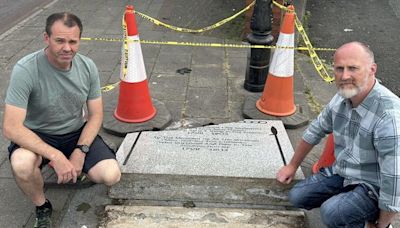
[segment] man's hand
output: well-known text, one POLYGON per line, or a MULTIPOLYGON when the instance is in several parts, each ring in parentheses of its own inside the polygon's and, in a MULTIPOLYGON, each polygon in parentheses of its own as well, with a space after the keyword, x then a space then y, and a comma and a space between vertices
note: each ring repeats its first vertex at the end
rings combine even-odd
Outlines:
POLYGON ((57 183, 59 184, 63 183, 67 183, 72 180, 74 184, 75 182, 76 184, 77 177, 77 173, 73 165, 61 152, 55 159, 51 160, 51 164, 53 167, 57 175, 58 180, 57 183))
POLYGON ((72 153, 69 159, 69 160, 72 164, 73 165, 78 177, 81 173, 83 168, 85 158, 85 154, 80 151, 80 149, 76 148, 72 153))
POLYGON ((295 175, 297 168, 294 167, 289 164, 281 168, 278 172, 276 176, 277 180, 282 183, 287 184, 289 184, 293 179, 295 175))
POLYGON ((384 226, 386 225, 379 224, 375 224, 375 222, 367 222, 366 226, 364 227, 367 228, 391 228, 394 226, 390 225, 391 224, 384 226))
POLYGON ((373 222, 367 222, 367 223, 365 227, 366 228, 377 228, 376 224, 373 222))

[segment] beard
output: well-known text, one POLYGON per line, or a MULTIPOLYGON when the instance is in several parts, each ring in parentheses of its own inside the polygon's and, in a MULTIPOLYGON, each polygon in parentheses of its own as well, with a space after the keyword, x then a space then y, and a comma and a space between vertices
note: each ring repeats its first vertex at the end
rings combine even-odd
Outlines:
POLYGON ((368 76, 366 75, 363 79, 360 84, 347 83, 346 84, 344 80, 341 86, 340 84, 338 87, 338 94, 344 98, 348 99, 353 97, 359 94, 365 90, 366 90, 368 82, 368 76), (351 84, 353 86, 347 86, 347 84, 351 84))
POLYGON ((350 88, 346 88, 340 87, 338 90, 339 95, 343 97, 344 98, 348 99, 353 97, 360 93, 361 92, 361 88, 357 87, 350 88))

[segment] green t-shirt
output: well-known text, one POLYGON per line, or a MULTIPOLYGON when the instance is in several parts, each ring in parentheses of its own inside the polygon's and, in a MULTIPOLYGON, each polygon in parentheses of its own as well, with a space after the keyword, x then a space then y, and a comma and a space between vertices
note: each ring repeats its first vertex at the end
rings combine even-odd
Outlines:
POLYGON ((82 112, 84 106, 87 100, 95 99, 101 96, 99 74, 96 66, 92 60, 77 53, 73 59, 71 69, 64 71, 57 69, 50 64, 45 54, 44 49, 26 56, 17 62, 13 69, 5 100, 6 104, 15 106, 28 110, 24 124, 27 128, 41 132, 56 135, 65 134, 79 129, 84 123, 82 112))

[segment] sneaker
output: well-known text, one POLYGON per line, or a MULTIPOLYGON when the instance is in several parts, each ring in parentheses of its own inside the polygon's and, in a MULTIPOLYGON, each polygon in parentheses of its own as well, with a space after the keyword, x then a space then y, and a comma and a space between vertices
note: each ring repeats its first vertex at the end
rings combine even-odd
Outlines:
POLYGON ((52 210, 52 206, 50 202, 48 201, 47 201, 49 205, 47 207, 41 208, 36 207, 36 219, 35 223, 34 228, 50 228, 52 227, 51 220, 52 210))

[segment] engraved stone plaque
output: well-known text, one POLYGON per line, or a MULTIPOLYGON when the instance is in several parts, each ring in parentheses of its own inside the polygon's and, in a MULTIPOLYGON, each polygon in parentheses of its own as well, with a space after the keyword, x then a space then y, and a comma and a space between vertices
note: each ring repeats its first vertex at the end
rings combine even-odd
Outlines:
MULTIPOLYGON (((285 129, 281 121, 247 120, 242 122, 221 124, 189 129, 145 132, 128 134, 117 152, 117 159, 120 164, 123 173, 160 174, 213 176, 234 177, 263 178, 274 179, 278 169, 284 165, 284 161, 289 162, 293 154, 293 149, 285 129)), ((303 174, 298 170, 295 179, 303 179, 303 174)))

